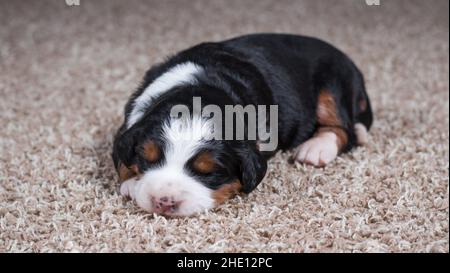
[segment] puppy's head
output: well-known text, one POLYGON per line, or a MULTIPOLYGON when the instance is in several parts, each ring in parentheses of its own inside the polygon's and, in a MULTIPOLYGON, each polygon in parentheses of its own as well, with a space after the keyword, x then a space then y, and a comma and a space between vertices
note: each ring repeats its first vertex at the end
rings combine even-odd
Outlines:
POLYGON ((166 215, 183 216, 191 215, 201 211, 215 207, 240 192, 249 193, 260 183, 264 176, 267 168, 266 161, 257 150, 255 141, 224 141, 211 139, 212 123, 208 120, 197 117, 164 119, 153 116, 154 120, 139 123, 117 136, 114 147, 114 155, 117 160, 117 167, 122 184, 121 193, 134 199, 139 206, 147 211, 166 215))

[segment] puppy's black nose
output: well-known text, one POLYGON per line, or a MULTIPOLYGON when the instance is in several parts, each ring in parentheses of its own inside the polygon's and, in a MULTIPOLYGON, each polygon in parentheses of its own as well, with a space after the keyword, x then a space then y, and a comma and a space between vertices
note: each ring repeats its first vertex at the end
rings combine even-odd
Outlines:
POLYGON ((181 202, 176 202, 174 198, 175 197, 168 197, 166 196, 158 198, 152 196, 151 199, 154 210, 155 213, 162 214, 170 214, 175 212, 178 208, 181 202))

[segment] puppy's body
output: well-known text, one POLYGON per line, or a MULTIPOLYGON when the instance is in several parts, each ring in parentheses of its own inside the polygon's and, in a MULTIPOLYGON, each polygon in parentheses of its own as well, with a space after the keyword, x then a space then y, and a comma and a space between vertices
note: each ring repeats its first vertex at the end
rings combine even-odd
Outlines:
POLYGON ((323 166, 334 159, 338 153, 347 151, 363 140, 372 122, 372 114, 362 75, 350 59, 344 54, 330 45, 317 39, 291 35, 275 34, 260 34, 245 36, 218 43, 204 43, 179 53, 148 71, 141 86, 131 97, 125 108, 125 121, 116 136, 113 155, 114 162, 124 183, 121 191, 137 201, 139 205, 147 210, 166 214, 187 215, 218 204, 239 191, 248 193, 256 187, 265 175, 266 160, 277 151, 259 152, 255 140, 236 141, 205 140, 206 135, 193 133, 189 142, 175 139, 174 134, 186 135, 189 128, 195 131, 208 126, 208 120, 192 115, 189 126, 181 126, 181 131, 173 129, 178 122, 169 116, 173 105, 183 104, 192 110, 193 97, 201 97, 202 105, 215 104, 222 109, 227 105, 278 105, 278 149, 287 150, 298 147, 295 156, 297 160, 319 166, 323 166), (169 184, 178 189, 166 189, 169 184), (150 156, 148 149, 156 151, 150 156), (190 193, 183 197, 181 191, 190 193), (198 202, 190 198, 203 200, 198 202))

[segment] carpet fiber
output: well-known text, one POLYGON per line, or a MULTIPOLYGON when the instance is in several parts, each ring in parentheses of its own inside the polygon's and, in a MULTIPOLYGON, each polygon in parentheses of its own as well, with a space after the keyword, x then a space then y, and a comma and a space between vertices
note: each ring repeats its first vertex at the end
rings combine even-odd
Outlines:
POLYGON ((80 0, 80 6, 67 6, 63 0, 43 1, 14 1, 0 0, 0 252, 116 252, 120 251, 209 252, 449 252, 449 1, 381 0, 381 6, 367 6, 363 0, 284 1, 279 0, 99 1, 80 0), (280 153, 270 161, 268 174, 258 189, 248 196, 239 197, 214 210, 193 217, 172 219, 147 214, 118 195, 116 174, 110 157, 113 134, 121 123, 123 106, 149 67, 174 52, 203 41, 223 39, 252 32, 286 32, 319 37, 332 43, 350 55, 365 74, 368 90, 374 108, 375 120, 369 144, 341 157, 324 169, 288 163, 289 153, 280 153))

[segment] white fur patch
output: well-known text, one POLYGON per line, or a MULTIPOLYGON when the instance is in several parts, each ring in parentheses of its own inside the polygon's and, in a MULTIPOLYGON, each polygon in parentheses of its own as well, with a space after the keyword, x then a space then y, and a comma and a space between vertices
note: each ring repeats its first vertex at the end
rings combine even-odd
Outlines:
POLYGON ((203 68, 200 66, 191 62, 186 62, 175 66, 154 80, 133 103, 133 107, 127 121, 127 128, 131 127, 142 118, 145 108, 150 104, 152 100, 173 88, 180 85, 194 84, 197 82, 196 75, 203 72, 203 68))
POLYGON ((310 164, 319 167, 325 166, 336 158, 338 154, 337 137, 334 133, 330 132, 326 132, 328 133, 323 133, 310 139, 304 143, 299 146, 296 156, 296 160, 300 162, 310 164))
POLYGON ((159 199, 167 197, 176 201, 179 205, 177 210, 165 214, 185 216, 193 214, 214 207, 214 200, 212 196, 212 190, 208 188, 185 172, 184 167, 187 161, 193 157, 197 153, 204 143, 204 139, 211 133, 211 123, 198 117, 193 119, 189 118, 183 119, 171 119, 163 128, 163 137, 166 143, 165 152, 165 164, 159 168, 146 171, 140 179, 131 179, 124 182, 121 187, 121 195, 130 196, 140 207, 150 212, 154 212, 155 209, 151 199, 159 199))
POLYGON ((357 144, 362 146, 368 143, 368 132, 366 127, 361 123, 356 123, 354 127, 356 136, 357 138, 357 144))

